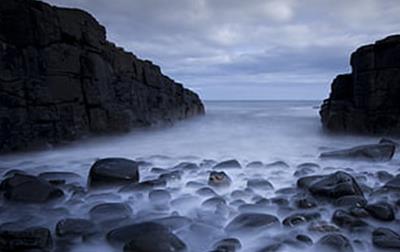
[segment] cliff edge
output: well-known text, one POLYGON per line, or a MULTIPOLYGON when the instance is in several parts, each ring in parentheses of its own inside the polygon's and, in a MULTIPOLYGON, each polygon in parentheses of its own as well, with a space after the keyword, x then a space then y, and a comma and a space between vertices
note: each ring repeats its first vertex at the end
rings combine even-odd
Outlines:
POLYGON ((369 45, 363 46, 356 50, 351 56, 352 73, 348 74, 338 75, 332 84, 329 98, 323 102, 320 112, 322 124, 327 130, 338 132, 347 132, 365 134, 400 134, 400 35, 393 35, 369 45))
POLYGON ((161 73, 160 68, 149 61, 138 59, 134 54, 127 52, 106 40, 106 30, 89 14, 81 10, 54 7, 42 2, 30 0, 2 0, 0 7, 0 152, 25 149, 43 145, 47 143, 56 143, 73 140, 88 134, 94 134, 127 131, 132 128, 171 122, 204 113, 204 107, 198 95, 161 73))

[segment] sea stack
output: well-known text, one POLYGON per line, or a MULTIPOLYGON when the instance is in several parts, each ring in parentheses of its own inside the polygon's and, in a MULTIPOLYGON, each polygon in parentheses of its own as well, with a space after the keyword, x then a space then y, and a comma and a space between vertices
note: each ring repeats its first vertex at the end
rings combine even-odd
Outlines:
POLYGON ((336 132, 346 132, 364 134, 400 134, 400 35, 393 35, 369 45, 363 46, 358 49, 352 54, 351 59, 352 72, 349 74, 338 75, 332 84, 329 98, 324 101, 320 111, 321 119, 324 128, 336 132))
POLYGON ((198 95, 163 74, 158 66, 147 60, 142 60, 118 47, 106 39, 106 30, 94 17, 82 10, 53 7, 40 1, 24 0, 2 0, 0 6, 0 152, 19 150, 80 138, 85 135, 126 131, 134 128, 172 122, 204 113, 204 107, 198 95))

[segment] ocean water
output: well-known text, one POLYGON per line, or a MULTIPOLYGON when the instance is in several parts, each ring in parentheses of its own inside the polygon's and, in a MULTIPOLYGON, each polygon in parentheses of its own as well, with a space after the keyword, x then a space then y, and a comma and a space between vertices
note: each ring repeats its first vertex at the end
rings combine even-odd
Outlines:
MULTIPOLYGON (((202 203, 209 198, 195 193, 202 183, 206 188, 210 167, 205 166, 194 172, 185 172, 179 180, 169 182, 165 190, 171 194, 171 199, 162 208, 150 200, 147 193, 121 193, 116 189, 103 192, 88 192, 79 203, 70 201, 71 194, 67 192, 65 200, 48 206, 8 206, 1 209, 0 222, 17 222, 24 218, 29 220, 26 225, 45 226, 54 231, 55 224, 59 219, 69 217, 88 218, 88 210, 97 204, 105 202, 123 202, 131 205, 133 222, 137 222, 170 216, 183 216, 191 219, 191 224, 173 230, 188 246, 191 252, 211 250, 212 243, 229 236, 222 230, 227 223, 242 211, 233 202, 238 199, 233 192, 237 191, 246 192, 246 183, 251 178, 265 178, 273 184, 275 190, 253 191, 239 198, 248 205, 261 198, 268 199, 279 196, 276 191, 282 188, 295 187, 298 178, 293 175, 298 165, 304 163, 315 163, 318 167, 314 174, 326 174, 338 170, 343 170, 362 176, 362 183, 374 188, 383 184, 372 175, 377 171, 384 170, 397 175, 400 161, 397 155, 390 162, 380 163, 371 163, 360 161, 321 160, 317 157, 322 151, 340 149, 362 144, 377 143, 381 137, 369 137, 328 134, 322 130, 318 113, 320 101, 210 101, 206 104, 206 115, 177 123, 171 127, 140 130, 121 136, 91 138, 64 146, 34 152, 5 155, 0 158, 0 172, 4 173, 12 169, 19 169, 32 174, 48 171, 64 171, 75 172, 81 176, 80 185, 85 187, 87 175, 91 165, 96 159, 108 157, 122 157, 145 161, 152 164, 141 168, 141 181, 158 177, 150 168, 155 167, 169 169, 182 162, 205 163, 204 160, 222 161, 235 158, 244 166, 253 161, 260 161, 267 164, 279 161, 285 162, 289 167, 274 167, 259 169, 246 168, 226 171, 232 180, 232 185, 224 189, 215 190, 227 203, 215 206, 206 206, 202 203)), ((244 233, 236 236, 242 243, 242 251, 255 251, 284 237, 300 233, 309 235, 315 241, 323 235, 309 232, 306 225, 291 230, 280 228, 273 230, 266 230, 250 237, 244 233)), ((101 237, 93 241, 74 244, 69 251, 120 251, 119 248, 110 247, 101 237)), ((351 235, 343 230, 342 233, 353 239, 360 239, 364 245, 360 248, 354 245, 355 251, 373 251, 370 235, 351 235)), ((275 215, 282 221, 289 213, 275 206, 251 210, 275 215)), ((329 205, 319 210, 325 220, 330 221, 333 209, 329 205)), ((395 224, 381 223, 371 220, 374 226, 390 226, 395 224)), ((280 251, 298 251, 298 249, 284 246, 280 251)))

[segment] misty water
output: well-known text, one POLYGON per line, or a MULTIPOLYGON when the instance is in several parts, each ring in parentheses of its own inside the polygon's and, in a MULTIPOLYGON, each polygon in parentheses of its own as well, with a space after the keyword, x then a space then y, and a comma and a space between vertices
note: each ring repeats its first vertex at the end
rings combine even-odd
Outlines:
MULTIPOLYGON (((228 235, 223 228, 239 213, 248 212, 267 213, 277 216, 280 221, 296 211, 293 207, 292 196, 296 193, 284 188, 295 188, 298 177, 294 175, 300 164, 309 163, 312 168, 310 174, 328 174, 340 169, 351 173, 362 184, 375 188, 385 183, 375 176, 377 171, 384 170, 392 174, 398 174, 400 161, 397 155, 389 162, 373 163, 362 161, 320 160, 320 152, 378 142, 380 138, 326 134, 322 131, 318 113, 319 101, 214 101, 206 103, 206 115, 177 123, 173 126, 140 130, 122 136, 92 138, 64 146, 34 152, 2 156, 0 162, 1 174, 15 168, 34 175, 49 171, 65 171, 77 173, 79 177, 66 177, 67 185, 60 186, 66 194, 63 199, 46 205, 31 205, 3 202, 0 211, 0 222, 7 226, 45 226, 54 232, 56 223, 63 218, 91 218, 89 211, 93 206, 106 202, 124 202, 130 206, 132 213, 125 219, 102 225, 104 230, 120 225, 151 220, 163 220, 171 224, 172 230, 188 247, 191 252, 211 251, 214 243, 224 238, 234 237, 239 239, 242 245, 241 251, 255 251, 294 237, 298 234, 307 234, 315 243, 324 233, 310 231, 308 223, 291 228, 279 226, 262 230, 256 233, 239 232, 228 235), (119 188, 86 191, 88 171, 95 160, 108 157, 122 157, 144 162, 140 169, 140 181, 156 179, 163 172, 180 169, 174 167, 183 162, 196 163, 199 169, 182 169, 180 176, 168 180, 167 186, 160 188, 170 193, 170 197, 154 200, 149 199, 149 191, 131 192, 121 192, 119 188), (206 191, 209 174, 214 163, 231 159, 237 159, 244 168, 224 170, 233 181, 229 187, 211 189, 216 193, 206 191), (274 188, 247 188, 247 181, 256 178, 267 179, 274 188), (265 165, 257 168, 249 168, 245 166, 254 161, 260 161, 265 165), (78 185, 83 189, 78 199, 76 191, 78 185), (289 204, 281 203, 282 199, 287 199, 289 204), (262 199, 269 203, 261 205, 262 199), (180 218, 164 218, 172 216, 180 218)), ((104 233, 83 242, 76 241, 58 251, 121 251, 121 248, 112 246, 105 241, 104 233)), ((348 233, 344 228, 339 231, 352 241, 354 251, 375 251, 371 243, 371 233, 348 233)), ((321 213, 321 220, 330 221, 334 208, 327 202, 307 211, 321 213)), ((397 221, 390 223, 367 219, 373 227, 398 225, 397 221)), ((280 246, 281 251, 298 251, 299 247, 287 245, 280 246)))

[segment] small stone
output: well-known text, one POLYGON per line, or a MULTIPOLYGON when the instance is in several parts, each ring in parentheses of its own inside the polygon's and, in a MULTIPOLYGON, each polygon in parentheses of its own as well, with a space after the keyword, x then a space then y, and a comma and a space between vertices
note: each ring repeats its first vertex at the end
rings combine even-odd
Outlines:
POLYGON ((238 161, 233 159, 231 160, 227 160, 219 163, 214 166, 213 169, 221 169, 238 168, 242 168, 242 167, 238 161))

